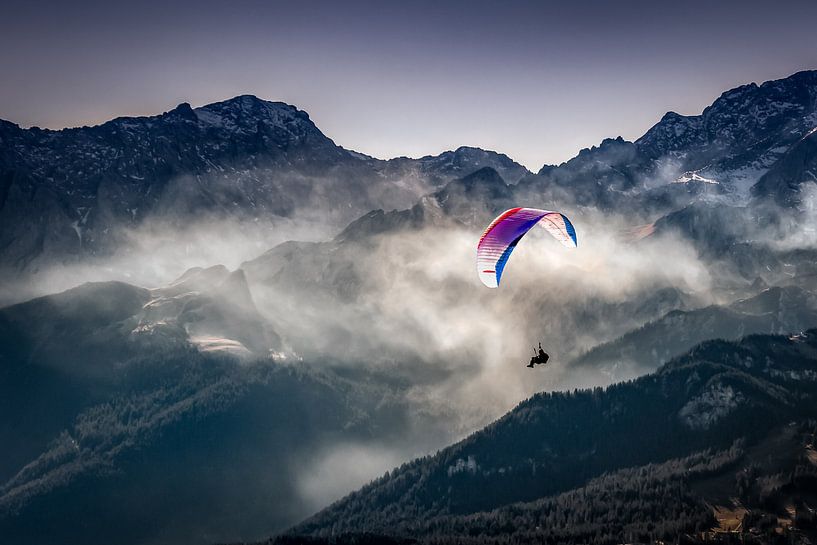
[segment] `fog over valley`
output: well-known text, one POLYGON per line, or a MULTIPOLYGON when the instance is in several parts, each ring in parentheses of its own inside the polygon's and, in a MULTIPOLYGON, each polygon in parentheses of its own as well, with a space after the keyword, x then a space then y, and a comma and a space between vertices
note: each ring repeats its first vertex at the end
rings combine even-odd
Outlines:
MULTIPOLYGON (((812 479, 814 381, 817 363, 817 71, 803 71, 782 79, 727 90, 698 116, 668 113, 634 143, 613 135, 567 161, 532 172, 499 151, 462 147, 433 156, 382 160, 342 148, 298 107, 245 95, 195 108, 187 104, 151 117, 120 117, 98 126, 53 131, 0 122, 0 444, 0 533, 15 542, 158 544, 258 541, 280 534, 321 539, 348 533, 436 540, 497 535, 495 522, 518 516, 520 523, 507 539, 544 539, 538 513, 572 513, 580 495, 630 498, 626 482, 666 483, 657 496, 679 498, 648 531, 634 514, 613 535, 649 540, 702 531, 712 525, 708 479, 745 465, 758 475, 792 474, 791 480, 756 493, 748 480, 742 505, 811 501, 781 497, 812 479), (496 290, 483 286, 476 271, 477 243, 491 220, 515 206, 559 211, 576 227, 577 248, 562 247, 545 229, 533 228, 515 247, 496 290), (777 444, 799 454, 767 463, 760 452, 777 444), (526 366, 540 344, 551 358, 546 365, 526 366)), ((551 542, 605 542, 607 530, 564 522, 569 514, 547 524, 551 542)), ((582 509, 608 509, 585 501, 582 509)))

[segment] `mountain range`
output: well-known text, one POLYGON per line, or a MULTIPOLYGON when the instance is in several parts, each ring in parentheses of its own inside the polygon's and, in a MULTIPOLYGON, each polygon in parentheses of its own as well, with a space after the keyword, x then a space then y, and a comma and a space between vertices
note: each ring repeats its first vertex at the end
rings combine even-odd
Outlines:
POLYGON ((699 116, 666 115, 634 143, 610 138, 558 166, 545 166, 535 175, 500 153, 465 147, 420 159, 399 158, 385 161, 343 149, 320 131, 305 112, 286 104, 266 101, 247 95, 193 109, 187 103, 158 116, 116 119, 98 126, 59 130, 26 129, 0 120, 0 265, 15 270, 37 269, 38 265, 116 252, 123 243, 123 230, 159 218, 182 224, 204 216, 268 222, 276 218, 319 217, 338 228, 371 209, 407 208, 420 197, 483 167, 493 168, 512 189, 514 201, 597 207, 637 214, 640 219, 653 220, 698 199, 734 205, 767 200, 795 208, 802 207, 803 189, 815 180, 807 163, 813 155, 814 129, 817 125, 817 72, 809 71, 760 85, 752 84, 727 91, 699 116))
POLYGON ((695 117, 668 113, 634 143, 615 137, 534 174, 501 153, 466 147, 423 158, 378 159, 339 147, 296 107, 246 95, 197 108, 184 104, 159 116, 116 119, 98 126, 52 131, 0 122, 0 272, 5 282, 23 284, 70 263, 107 271, 109 259, 127 252, 150 264, 152 255, 133 244, 133 232, 162 230, 183 254, 189 233, 206 223, 214 240, 227 223, 274 234, 285 221, 320 224, 321 237, 268 245, 235 266, 206 262, 150 285, 117 276, 0 307, 0 442, 8 446, 0 460, 0 534, 17 543, 208 543, 271 538, 275 543, 448 543, 701 541, 739 519, 744 539, 816 539, 814 532, 817 256, 813 201, 817 155, 817 70, 727 91, 695 117), (580 248, 592 249, 584 260, 527 261, 521 248, 505 291, 479 292, 472 268, 473 241, 494 216, 518 204, 565 210, 579 227, 580 248), (518 345, 543 338, 554 359, 543 376, 526 374, 518 345), (401 460, 404 464, 346 497, 340 497, 401 460), (596 388, 560 392, 569 385, 596 388))
POLYGON ((275 219, 299 217, 326 222, 337 227, 374 208, 407 206, 424 194, 461 175, 484 166, 493 167, 512 182, 530 173, 502 154, 464 147, 435 156, 384 161, 342 149, 316 127, 305 112, 287 104, 270 102, 246 95, 194 109, 186 103, 155 117, 119 118, 98 126, 59 130, 24 129, 7 121, 0 123, 0 265, 17 271, 35 269, 39 263, 61 262, 114 253, 123 243, 124 230, 151 220, 165 220, 178 225, 205 218, 275 223, 275 219))

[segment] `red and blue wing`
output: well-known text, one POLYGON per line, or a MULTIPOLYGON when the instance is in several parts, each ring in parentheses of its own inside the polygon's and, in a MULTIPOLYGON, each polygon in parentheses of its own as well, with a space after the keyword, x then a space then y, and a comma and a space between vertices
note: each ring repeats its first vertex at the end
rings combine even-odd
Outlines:
POLYGON ((511 208, 493 220, 481 237, 477 249, 477 264, 480 280, 488 287, 494 288, 498 287, 504 269, 513 250, 525 234, 534 226, 539 224, 564 245, 570 247, 577 247, 577 241, 575 229, 567 217, 558 212, 529 208, 511 208))

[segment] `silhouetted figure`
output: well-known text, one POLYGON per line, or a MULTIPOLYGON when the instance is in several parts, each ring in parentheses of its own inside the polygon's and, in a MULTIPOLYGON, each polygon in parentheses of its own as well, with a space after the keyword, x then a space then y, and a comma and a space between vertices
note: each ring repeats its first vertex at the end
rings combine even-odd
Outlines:
POLYGON ((549 360, 549 356, 542 348, 541 343, 539 343, 538 353, 534 348, 535 355, 531 359, 527 367, 532 368, 536 365, 546 364, 549 360))
POLYGON ((549 355, 543 351, 540 341, 539 346, 538 352, 539 362, 541 364, 545 364, 547 363, 549 359, 549 355))

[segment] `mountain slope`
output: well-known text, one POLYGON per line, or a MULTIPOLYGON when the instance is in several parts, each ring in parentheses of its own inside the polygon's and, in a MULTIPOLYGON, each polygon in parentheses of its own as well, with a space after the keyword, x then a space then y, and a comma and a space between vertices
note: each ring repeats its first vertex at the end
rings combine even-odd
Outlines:
MULTIPOLYGON (((817 389, 817 331, 811 330, 804 337, 793 339, 771 336, 752 336, 738 342, 713 341, 705 343, 651 375, 604 389, 536 395, 485 429, 435 455, 406 464, 292 529, 293 534, 336 535, 340 533, 370 531, 389 535, 434 536, 434 526, 450 527, 452 518, 488 511, 517 502, 527 502, 571 490, 606 472, 687 456, 706 448, 727 450, 738 439, 744 438, 749 446, 764 438, 768 432, 794 419, 814 418, 817 389)), ((500 524, 510 523, 508 517, 499 520, 500 524)))
POLYGON ((434 425, 413 417, 410 404, 393 385, 361 375, 349 380, 309 362, 280 363, 268 353, 281 349, 276 333, 258 313, 242 272, 213 267, 191 270, 167 287, 146 289, 118 282, 85 284, 72 290, 0 309, 0 441, 5 446, 0 461, 0 535, 10 543, 46 543, 58 536, 61 543, 205 543, 239 537, 253 540, 280 530, 315 510, 316 499, 304 487, 304 477, 340 444, 404 447, 412 422, 428 432, 434 425))
POLYGON ((758 197, 770 200, 783 207, 796 207, 802 205, 803 195, 805 188, 814 186, 817 182, 817 129, 813 129, 805 136, 788 150, 784 156, 766 173, 759 180, 752 188, 753 194, 758 197))
POLYGON ((179 281, 168 287, 150 290, 119 282, 88 283, 65 292, 0 309, 0 410, 10 416, 0 421, 0 441, 8 445, 0 462, 0 480, 7 478, 35 455, 82 411, 95 404, 107 401, 122 391, 123 384, 129 384, 132 362, 188 357, 189 353, 204 352, 242 358, 262 357, 281 347, 277 334, 258 313, 250 299, 240 300, 242 294, 248 296, 247 286, 242 273, 231 273, 224 268, 190 271, 179 281))
POLYGON ((597 346, 571 363, 571 367, 589 369, 602 374, 606 380, 620 381, 652 371, 673 357, 678 356, 704 341, 714 339, 735 340, 750 334, 778 334, 803 331, 817 326, 817 296, 798 287, 772 287, 751 298, 739 301, 727 306, 715 305, 693 310, 675 310, 614 341, 597 346))
POLYGON ((338 442, 370 441, 379 427, 396 424, 401 409, 390 402, 386 393, 376 387, 356 385, 327 373, 317 373, 306 368, 282 367, 262 361, 244 367, 222 356, 191 352, 132 362, 114 397, 85 409, 11 477, 0 483, 0 532, 9 543, 46 543, 58 536, 60 543, 207 543, 237 538, 256 539, 287 526, 314 508, 309 498, 304 497, 299 480, 316 454, 338 442))

